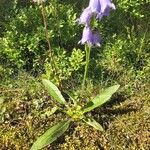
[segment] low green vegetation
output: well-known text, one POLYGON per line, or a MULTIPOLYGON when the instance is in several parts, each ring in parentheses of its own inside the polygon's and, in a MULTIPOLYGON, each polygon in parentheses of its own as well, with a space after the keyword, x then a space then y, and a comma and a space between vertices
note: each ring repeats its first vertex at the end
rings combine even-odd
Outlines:
POLYGON ((61 131, 65 131, 61 136, 57 132, 57 138, 53 138, 50 144, 45 144, 44 150, 138 150, 148 150, 150 145, 149 135, 150 95, 150 46, 149 42, 150 34, 149 10, 150 6, 148 0, 130 0, 113 0, 117 10, 112 11, 110 15, 99 22, 94 23, 95 27, 100 30, 102 38, 101 47, 93 47, 90 52, 90 58, 84 88, 82 87, 83 81, 84 69, 86 62, 86 54, 83 46, 77 43, 81 40, 83 25, 78 25, 77 21, 82 11, 89 3, 85 0, 66 0, 62 1, 56 0, 47 0, 44 4, 44 9, 47 22, 47 38, 45 35, 45 27, 43 21, 42 7, 29 0, 24 1, 14 0, 1 0, 0 3, 0 98, 0 150, 29 150, 37 140, 42 135, 49 129, 53 130, 55 128, 61 126, 61 131), (107 102, 100 107, 85 107, 87 103, 108 88, 115 85, 121 85, 118 89, 107 102), (59 101, 46 87, 42 80, 54 83, 60 91, 64 101, 59 101), (97 130, 84 122, 83 117, 80 118, 79 112, 83 113, 85 110, 87 118, 93 118, 103 131, 97 130), (60 103, 63 102, 75 107, 66 108, 60 103), (71 123, 66 121, 71 118, 71 123), (82 112, 80 108, 85 108, 82 112), (48 38, 51 45, 48 44, 48 38), (64 128, 69 126, 69 129, 64 128))

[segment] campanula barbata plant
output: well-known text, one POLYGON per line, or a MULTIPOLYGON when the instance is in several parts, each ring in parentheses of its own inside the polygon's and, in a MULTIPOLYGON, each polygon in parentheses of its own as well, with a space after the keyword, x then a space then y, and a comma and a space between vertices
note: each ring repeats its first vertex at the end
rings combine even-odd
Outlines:
POLYGON ((54 141, 60 136, 69 128, 70 124, 76 121, 80 121, 84 122, 90 126, 91 126, 97 130, 102 131, 104 130, 102 126, 95 120, 92 117, 86 116, 86 112, 87 113, 100 106, 107 102, 111 97, 117 90, 119 87, 119 85, 115 85, 108 88, 102 91, 101 93, 91 100, 89 100, 85 106, 82 106, 76 103, 76 100, 74 99, 70 96, 70 100, 68 103, 65 99, 61 93, 61 91, 51 82, 49 80, 43 79, 42 81, 45 87, 52 98, 58 103, 57 107, 54 108, 55 111, 52 113, 55 113, 57 109, 65 113, 68 117, 67 116, 68 119, 61 122, 55 125, 46 131, 43 135, 38 138, 36 142, 32 145, 31 150, 38 150, 43 148, 48 145, 54 141))
MULTIPOLYGON (((92 100, 88 100, 88 102, 83 106, 76 102, 76 100, 69 95, 67 95, 71 98, 69 100, 71 101, 66 101, 61 92, 52 82, 46 79, 43 79, 42 81, 46 89, 50 95, 58 104, 57 108, 55 108, 53 114, 58 109, 67 115, 67 119, 55 125, 49 129, 42 135, 38 138, 36 142, 32 145, 31 150, 36 150, 41 149, 53 142, 67 130, 72 122, 79 121, 85 122, 87 124, 93 127, 97 130, 103 131, 103 127, 95 120, 91 117, 87 116, 86 113, 87 113, 100 106, 101 106, 109 100, 114 93, 118 90, 119 86, 120 85, 115 85, 108 88, 104 90, 94 98, 92 100)), ((90 52, 92 47, 95 46, 100 46, 101 38, 99 33, 97 29, 95 30, 93 29, 91 21, 95 19, 97 20, 101 20, 104 16, 108 16, 110 12, 111 9, 115 9, 115 7, 111 0, 90 0, 89 5, 83 12, 78 20, 79 24, 84 24, 84 27, 82 37, 80 41, 78 42, 85 45, 86 57, 86 62, 83 81, 82 85, 82 89, 86 88, 85 87, 85 84, 88 68, 90 57, 90 52)), ((70 65, 71 63, 73 61, 70 61, 70 65)), ((63 72, 63 68, 59 68, 62 69, 63 72)), ((79 63, 81 62, 76 62, 79 63)), ((73 65, 74 67, 74 62, 73 65)))

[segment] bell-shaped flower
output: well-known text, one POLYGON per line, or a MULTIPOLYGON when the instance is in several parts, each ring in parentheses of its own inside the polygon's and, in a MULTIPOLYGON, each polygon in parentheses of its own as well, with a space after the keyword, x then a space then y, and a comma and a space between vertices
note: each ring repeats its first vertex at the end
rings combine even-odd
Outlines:
POLYGON ((115 9, 115 5, 110 1, 112 0, 90 0, 89 4, 89 8, 90 7, 92 12, 96 13, 98 15, 96 16, 99 20, 100 19, 104 16, 108 16, 110 11, 110 9, 115 9))
POLYGON ((101 38, 99 33, 97 32, 99 31, 94 31, 93 33, 89 27, 84 27, 82 37, 82 39, 78 42, 82 44, 87 44, 91 46, 96 45, 96 46, 100 46, 101 38))
POLYGON ((93 43, 93 37, 91 29, 88 27, 84 27, 83 31, 82 38, 78 43, 84 44, 87 43, 88 45, 92 45, 93 43))
POLYGON ((99 0, 90 0, 89 3, 89 7, 91 8, 92 12, 99 13, 100 13, 101 9, 100 3, 99 0))
POLYGON ((92 16, 92 12, 90 7, 86 7, 88 8, 85 8, 80 17, 77 21, 80 23, 78 24, 85 24, 83 25, 88 26, 91 18, 92 16))
POLYGON ((114 9, 115 10, 116 9, 115 6, 111 1, 112 0, 99 0, 101 8, 100 15, 100 17, 107 16, 109 15, 110 9, 114 9))

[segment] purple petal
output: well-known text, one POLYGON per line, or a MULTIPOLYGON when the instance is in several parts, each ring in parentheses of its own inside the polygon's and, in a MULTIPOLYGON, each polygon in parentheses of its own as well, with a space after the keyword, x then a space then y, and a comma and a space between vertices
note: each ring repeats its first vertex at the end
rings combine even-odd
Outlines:
POLYGON ((101 10, 101 8, 99 0, 90 0, 89 5, 90 9, 91 7, 92 12, 94 12, 99 13, 101 10))
POLYGON ((98 31, 94 31, 93 33, 89 27, 84 27, 82 37, 82 39, 78 42, 82 44, 86 44, 86 43, 92 46, 93 45, 100 46, 101 38, 101 37, 98 31))
POLYGON ((91 29, 88 27, 84 27, 82 37, 82 39, 78 42, 82 44, 88 43, 86 44, 92 45, 93 41, 93 37, 91 29))
POLYGON ((108 16, 110 11, 110 9, 115 9, 115 5, 110 1, 112 0, 99 0, 101 7, 101 14, 104 16, 108 16))
POLYGON ((101 37, 98 31, 95 31, 93 34, 93 44, 98 46, 102 45, 100 44, 101 40, 101 37))
POLYGON ((84 10, 81 15, 79 19, 78 18, 79 24, 85 24, 87 27, 89 23, 92 15, 92 12, 90 7, 88 7, 85 9, 84 10))

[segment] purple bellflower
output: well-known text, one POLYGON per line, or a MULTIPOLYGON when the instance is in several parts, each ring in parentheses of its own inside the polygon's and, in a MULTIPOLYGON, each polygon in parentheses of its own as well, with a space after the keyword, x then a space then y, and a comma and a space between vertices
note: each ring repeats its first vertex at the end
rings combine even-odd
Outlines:
POLYGON ((88 8, 85 8, 80 17, 78 20, 79 24, 85 24, 83 25, 88 26, 91 18, 92 16, 92 12, 90 7, 86 7, 88 8))
POLYGON ((89 5, 90 9, 91 7, 92 12, 99 13, 100 13, 101 8, 99 0, 90 0, 89 5))
POLYGON ((100 2, 101 8, 101 12, 104 13, 105 13, 106 10, 111 8, 112 9, 116 10, 114 9, 116 9, 115 6, 111 1, 112 0, 99 0, 100 2))
POLYGON ((78 20, 79 24, 85 24, 83 25, 88 26, 91 18, 94 12, 97 16, 97 19, 100 19, 100 21, 103 16, 108 16, 110 11, 110 9, 115 9, 115 5, 110 1, 112 0, 90 0, 89 2, 89 6, 86 8, 85 8, 80 17, 78 20))
POLYGON ((100 36, 98 32, 97 31, 93 32, 91 30, 89 27, 84 27, 83 31, 82 38, 79 42, 79 43, 83 44, 87 43, 86 44, 93 46, 92 45, 100 46, 101 37, 100 36))
POLYGON ((100 19, 104 16, 108 16, 110 11, 110 9, 115 9, 115 5, 110 1, 112 0, 90 0, 88 8, 89 7, 90 7, 92 11, 93 12, 97 14, 97 18, 100 19))
POLYGON ((96 14, 96 19, 100 19, 100 21, 103 16, 108 16, 110 12, 111 9, 115 9, 115 5, 113 4, 111 0, 90 0, 89 2, 89 6, 86 8, 85 8, 80 17, 78 20, 79 24, 84 24, 85 26, 83 30, 82 39, 78 42, 82 44, 88 43, 86 44, 91 45, 95 45, 100 46, 101 39, 100 34, 96 31, 92 31, 89 26, 90 24, 91 19, 92 15, 96 14))
POLYGON ((99 0, 101 8, 101 10, 97 17, 100 19, 104 16, 109 16, 110 9, 116 10, 114 9, 116 9, 115 6, 111 1, 112 0, 99 0))
POLYGON ((88 27, 84 27, 82 37, 82 39, 78 42, 82 44, 88 43, 86 44, 92 45, 93 41, 93 37, 91 29, 88 27))

